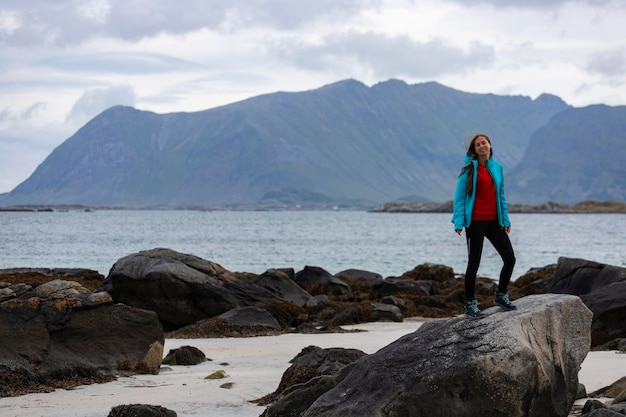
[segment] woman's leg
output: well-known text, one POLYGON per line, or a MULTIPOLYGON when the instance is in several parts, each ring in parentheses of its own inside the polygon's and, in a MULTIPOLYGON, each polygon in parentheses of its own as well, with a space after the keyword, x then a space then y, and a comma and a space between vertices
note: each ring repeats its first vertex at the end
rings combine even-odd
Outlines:
POLYGON ((513 248, 508 235, 498 224, 497 222, 493 222, 490 226, 486 236, 492 244, 501 257, 503 262, 503 266, 500 273, 498 288, 499 293, 506 293, 512 275, 516 260, 513 248))
POLYGON ((470 300, 475 298, 475 283, 477 274, 481 259, 485 232, 484 222, 476 221, 471 223, 470 227, 466 229, 466 236, 468 252, 468 262, 466 270, 464 283, 465 287, 465 301, 470 300))

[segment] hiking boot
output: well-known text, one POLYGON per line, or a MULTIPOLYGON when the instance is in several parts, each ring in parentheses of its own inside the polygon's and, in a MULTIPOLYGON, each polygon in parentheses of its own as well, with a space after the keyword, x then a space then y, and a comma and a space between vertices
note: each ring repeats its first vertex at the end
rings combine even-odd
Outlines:
POLYGON ((472 299, 465 302, 465 314, 468 318, 475 319, 479 319, 484 317, 485 315, 486 314, 482 313, 478 307, 479 303, 476 299, 472 299))
POLYGON ((506 310, 516 310, 517 308, 518 307, 513 304, 512 304, 509 298, 509 292, 507 291, 503 293, 500 292, 496 290, 494 297, 494 304, 501 307, 506 310))

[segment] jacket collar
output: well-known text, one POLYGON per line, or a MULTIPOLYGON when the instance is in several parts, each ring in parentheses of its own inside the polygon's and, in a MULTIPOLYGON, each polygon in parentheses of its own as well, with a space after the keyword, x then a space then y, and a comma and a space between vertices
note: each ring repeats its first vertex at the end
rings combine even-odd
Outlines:
MULTIPOLYGON (((473 165, 477 165, 477 159, 473 157, 475 155, 471 155, 468 153, 466 153, 464 160, 464 165, 466 165, 472 162, 476 161, 476 164, 473 165)), ((492 161, 493 157, 491 154, 487 161, 487 165, 490 165, 491 161, 492 161)))

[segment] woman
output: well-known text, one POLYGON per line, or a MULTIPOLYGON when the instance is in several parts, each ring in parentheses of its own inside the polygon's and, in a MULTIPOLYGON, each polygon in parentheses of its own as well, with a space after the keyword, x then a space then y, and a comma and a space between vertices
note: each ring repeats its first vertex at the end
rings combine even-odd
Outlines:
POLYGON ((506 200, 504 194, 504 182, 502 165, 492 158, 493 153, 490 139, 484 134, 477 134, 471 139, 465 159, 465 164, 459 176, 454 199, 454 212, 452 220, 456 232, 459 236, 465 227, 468 250, 468 262, 465 277, 465 315, 471 318, 481 318, 485 316, 478 307, 479 303, 475 297, 475 281, 480 262, 485 237, 490 241, 501 257, 504 263, 500 275, 493 303, 507 310, 513 310, 517 308, 509 299, 508 286, 515 263, 515 255, 508 235, 511 229, 506 200))

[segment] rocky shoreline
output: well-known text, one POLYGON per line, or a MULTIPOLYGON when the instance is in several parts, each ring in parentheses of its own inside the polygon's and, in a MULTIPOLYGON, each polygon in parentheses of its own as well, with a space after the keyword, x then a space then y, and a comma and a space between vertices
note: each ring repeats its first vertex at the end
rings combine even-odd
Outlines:
MULTIPOLYGON (((269 211, 276 210, 284 211, 293 210, 336 210, 340 208, 333 206, 311 207, 260 207, 250 206, 235 208, 199 207, 169 207, 141 208, 119 207, 91 207, 79 205, 65 205, 59 206, 51 205, 27 205, 23 206, 0 206, 0 212, 56 212, 79 211, 89 212, 99 210, 187 210, 210 211, 222 210, 255 211, 265 210, 269 211)), ((541 204, 509 204, 509 213, 579 213, 583 214, 600 213, 626 213, 626 202, 614 201, 604 201, 588 200, 571 205, 549 201, 541 204)), ((385 203, 376 208, 367 211, 375 213, 452 213, 452 201, 442 202, 404 202, 397 201, 385 203)), ((349 210, 358 210, 358 208, 345 208, 349 210)))
MULTIPOLYGON (((588 200, 572 205, 563 204, 549 201, 541 204, 508 204, 509 213, 578 213, 582 214, 601 213, 626 213, 626 203, 617 201, 602 201, 588 200)), ((453 207, 453 202, 450 201, 442 203, 402 202, 392 202, 386 203, 370 212, 391 213, 452 213, 453 207)))
MULTIPOLYGON (((399 276, 385 278, 374 272, 352 269, 332 275, 321 267, 309 266, 297 272, 290 268, 270 269, 261 274, 232 272, 211 261, 161 248, 134 253, 116 261, 106 278, 94 271, 77 269, 20 269, 0 270, 0 336, 4 342, 0 347, 0 397, 106 381, 123 374, 158 373, 163 356, 164 338, 186 338, 244 337, 292 333, 317 333, 346 331, 341 326, 370 322, 399 322, 412 317, 440 318, 436 323, 449 323, 433 331, 439 334, 452 323, 465 328, 468 320, 454 317, 462 313, 463 279, 445 265, 421 264, 399 276)), ((626 351, 626 269, 585 260, 560 257, 556 264, 530 270, 510 284, 512 298, 527 306, 535 324, 542 317, 551 317, 554 309, 574 309, 564 316, 590 314, 590 325, 580 329, 568 328, 565 322, 546 324, 546 332, 539 332, 532 326, 526 328, 525 315, 506 314, 502 319, 522 320, 507 327, 527 330, 493 341, 495 351, 502 350, 501 341, 525 335, 537 340, 585 337, 563 350, 579 344, 580 349, 626 351), (537 296, 548 297, 539 302, 529 300, 537 296)), ((476 293, 483 306, 491 306, 496 283, 491 279, 479 278, 476 293)), ((561 378, 567 385, 565 403, 572 401, 575 373, 561 378)), ((346 375, 343 371, 332 376, 335 385, 346 375)), ((515 387, 528 385, 514 377, 515 387)), ((292 375, 292 383, 304 377, 292 375)), ((576 369, 578 364, 570 364, 566 368, 576 369)), ((556 368, 564 369, 562 363, 555 363, 556 368)), ((487 335, 473 335, 480 340, 487 335)))

